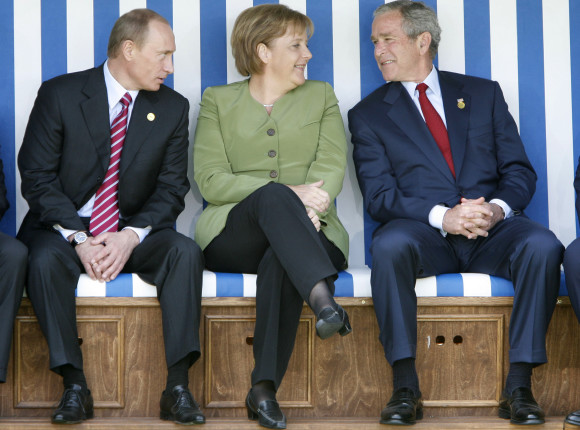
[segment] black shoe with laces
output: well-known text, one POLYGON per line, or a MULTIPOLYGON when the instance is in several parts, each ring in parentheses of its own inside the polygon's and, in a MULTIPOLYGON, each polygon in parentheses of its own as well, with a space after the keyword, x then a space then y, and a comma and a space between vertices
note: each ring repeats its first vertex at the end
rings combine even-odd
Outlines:
POLYGON ((89 389, 84 391, 80 385, 72 384, 64 388, 65 389, 59 404, 55 410, 51 418, 51 422, 54 424, 74 424, 82 422, 84 420, 93 418, 94 414, 93 405, 93 399, 89 389))
POLYGON ((188 388, 179 384, 170 390, 165 390, 162 394, 160 402, 160 418, 163 420, 170 420, 180 424, 201 424, 205 423, 205 417, 199 408, 188 388))

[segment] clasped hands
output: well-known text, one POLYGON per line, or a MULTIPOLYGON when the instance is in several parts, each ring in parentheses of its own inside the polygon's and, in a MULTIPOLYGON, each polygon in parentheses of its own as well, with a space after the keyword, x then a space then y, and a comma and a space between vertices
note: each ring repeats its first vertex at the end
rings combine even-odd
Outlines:
POLYGON ((487 237, 489 231, 500 221, 504 218, 503 212, 500 206, 494 203, 487 203, 484 198, 481 197, 477 199, 470 199, 462 198, 459 204, 452 208, 446 211, 443 220, 443 230, 451 234, 459 234, 463 235, 469 239, 476 239, 478 236, 487 237))
POLYGON ((321 188, 324 183, 323 179, 311 184, 293 185, 286 185, 296 193, 306 208, 307 214, 318 232, 319 230, 320 232, 321 224, 318 213, 323 213, 328 210, 330 203, 330 198, 328 193, 321 188))
POLYGON ((133 250, 140 242, 138 235, 130 229, 126 229, 118 232, 103 233, 95 237, 91 237, 85 242, 76 246, 75 249, 84 267, 87 274, 94 280, 108 282, 116 278, 128 260, 131 255, 133 250))

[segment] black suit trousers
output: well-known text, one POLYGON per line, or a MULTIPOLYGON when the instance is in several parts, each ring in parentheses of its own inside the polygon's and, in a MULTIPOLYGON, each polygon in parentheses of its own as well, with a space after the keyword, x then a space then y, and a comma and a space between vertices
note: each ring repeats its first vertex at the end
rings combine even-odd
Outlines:
POLYGON ((307 214, 303 204, 295 193, 285 185, 272 183, 258 189, 234 207, 229 214, 225 228, 204 250, 207 266, 211 271, 228 272, 257 273, 256 308, 256 321, 253 345, 255 362, 255 367, 252 373, 252 384, 266 380, 273 381, 277 390, 286 371, 292 352, 304 300, 307 300, 313 287, 317 282, 326 279, 332 294, 337 272, 344 264, 345 258, 341 251, 326 238, 322 232, 317 232, 307 214))
POLYGON ((488 237, 471 240, 459 235, 448 235, 444 238, 439 230, 419 221, 404 219, 395 220, 381 226, 375 231, 371 247, 372 263, 371 283, 374 306, 380 329, 380 338, 387 359, 391 365, 398 360, 416 356, 417 334, 417 299, 415 291, 416 279, 445 273, 464 272, 486 273, 512 280, 515 289, 512 313, 509 326, 510 362, 522 362, 538 364, 547 362, 545 337, 558 295, 563 246, 551 231, 523 216, 514 216, 497 224, 489 233, 488 237))
MULTIPOLYGON (((200 354, 199 333, 203 264, 203 256, 199 247, 194 241, 172 229, 163 229, 150 233, 134 250, 122 271, 126 273, 137 273, 143 280, 156 286, 161 308, 166 360, 167 367, 188 356, 192 365, 200 354)), ((70 364, 79 369, 83 369, 83 359, 78 340, 76 317, 75 291, 79 277, 84 270, 75 250, 58 232, 40 227, 30 228, 25 221, 19 235, 29 249, 29 259, 27 291, 50 350, 50 369, 60 374, 60 366, 70 364)))
POLYGON ((578 320, 580 323, 580 240, 578 237, 567 247, 564 256, 563 265, 565 274, 566 284, 571 304, 578 320))
POLYGON ((6 382, 7 368, 10 356, 10 350, 12 338, 14 320, 21 302, 26 277, 27 257, 27 250, 24 244, 12 237, 0 232, 0 382, 6 382))

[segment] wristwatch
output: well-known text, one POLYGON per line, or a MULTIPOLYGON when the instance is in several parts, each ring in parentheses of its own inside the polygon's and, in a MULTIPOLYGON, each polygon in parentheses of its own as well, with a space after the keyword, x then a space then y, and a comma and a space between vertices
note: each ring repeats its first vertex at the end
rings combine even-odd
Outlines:
POLYGON ((78 232, 74 233, 73 238, 70 244, 74 247, 73 248, 80 244, 84 243, 88 238, 89 236, 86 231, 76 231, 78 232))

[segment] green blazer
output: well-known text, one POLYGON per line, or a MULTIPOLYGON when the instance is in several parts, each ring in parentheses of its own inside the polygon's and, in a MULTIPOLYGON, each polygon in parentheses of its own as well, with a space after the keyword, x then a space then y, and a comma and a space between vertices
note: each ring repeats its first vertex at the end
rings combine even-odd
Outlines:
POLYGON ((346 166, 346 139, 343 122, 332 87, 326 82, 308 80, 278 100, 269 116, 263 106, 250 95, 248 84, 249 80, 207 88, 203 95, 196 130, 193 154, 194 164, 194 176, 203 197, 209 203, 197 221, 195 238, 202 250, 223 230, 230 210, 239 202, 259 188, 271 182, 296 185, 324 180, 323 189, 327 191, 332 202, 327 212, 320 214, 321 228, 327 238, 337 246, 348 260, 348 235, 338 218, 334 201, 341 190, 346 166))

